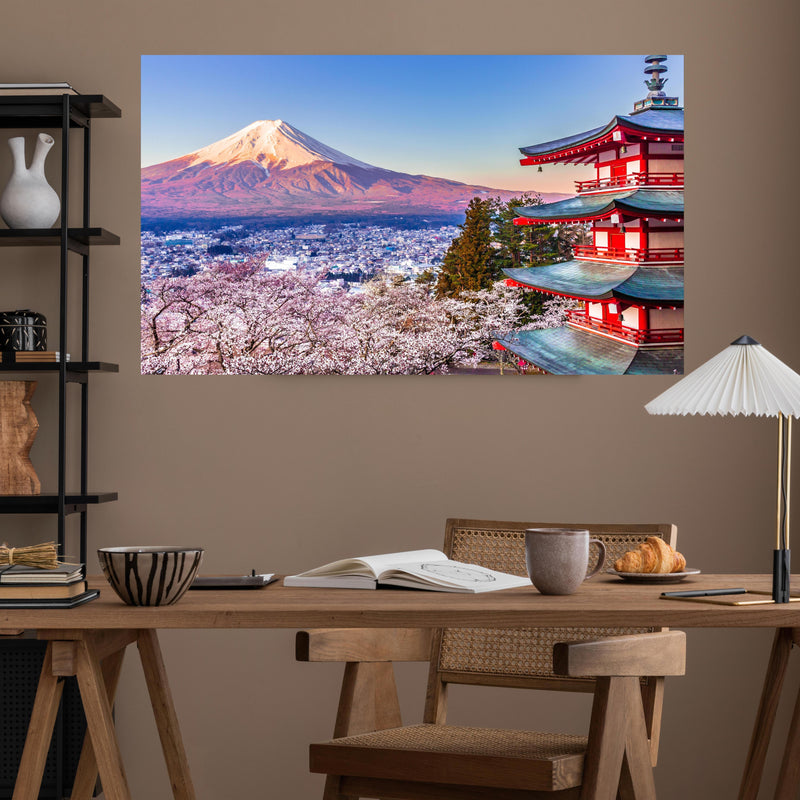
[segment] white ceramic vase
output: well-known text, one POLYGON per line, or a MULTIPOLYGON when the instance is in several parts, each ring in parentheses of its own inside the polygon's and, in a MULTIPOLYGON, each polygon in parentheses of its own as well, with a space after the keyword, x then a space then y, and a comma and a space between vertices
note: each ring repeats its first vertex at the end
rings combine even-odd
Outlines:
POLYGON ((44 172, 44 165, 47 154, 54 143, 54 138, 41 132, 37 138, 35 150, 30 169, 26 166, 24 137, 13 137, 8 140, 14 162, 12 175, 0 199, 0 215, 10 229, 50 228, 58 218, 60 211, 60 201, 58 195, 47 182, 44 172))

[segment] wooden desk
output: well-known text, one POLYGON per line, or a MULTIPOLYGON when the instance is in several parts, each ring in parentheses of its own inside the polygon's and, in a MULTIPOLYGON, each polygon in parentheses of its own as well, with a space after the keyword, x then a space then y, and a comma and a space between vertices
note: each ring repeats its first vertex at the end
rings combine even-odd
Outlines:
MULTIPOLYGON (((64 677, 76 674, 86 714, 88 731, 71 800, 89 800, 98 769, 107 800, 131 800, 110 710, 126 645, 137 643, 176 800, 194 800, 195 795, 157 636, 157 629, 192 628, 449 627, 763 627, 776 629, 776 636, 739 799, 755 800, 791 643, 800 639, 800 604, 733 607, 705 603, 666 601, 658 597, 664 586, 626 584, 611 576, 598 576, 570 596, 543 596, 531 587, 477 595, 400 591, 330 590, 284 587, 278 583, 255 591, 190 591, 174 607, 125 607, 102 578, 90 579, 90 586, 103 589, 101 599, 72 610, 8 610, 0 612, 0 628, 35 629, 48 645, 13 800, 36 800, 64 677)), ((770 591, 771 575, 702 575, 683 586, 714 588, 741 586, 749 589, 770 591)), ((794 798, 800 778, 790 766, 782 771, 778 798, 794 798)), ((800 703, 792 722, 788 747, 800 752, 800 703)))

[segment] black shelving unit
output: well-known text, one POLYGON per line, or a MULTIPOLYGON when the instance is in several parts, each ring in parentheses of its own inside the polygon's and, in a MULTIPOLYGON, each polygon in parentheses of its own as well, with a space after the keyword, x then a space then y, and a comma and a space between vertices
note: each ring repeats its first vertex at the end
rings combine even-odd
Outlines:
POLYGON ((57 363, 20 364, 0 363, 0 379, 3 373, 54 373, 58 382, 58 482, 56 494, 29 497, 0 496, 0 513, 39 513, 56 515, 59 552, 66 553, 66 515, 80 513, 80 562, 87 563, 87 505, 117 499, 112 492, 90 493, 88 489, 88 434, 89 372, 118 372, 117 364, 89 360, 89 311, 90 251, 93 246, 119 245, 119 237, 103 228, 90 226, 91 142, 91 120, 98 118, 119 118, 121 110, 103 95, 33 95, 0 97, 0 129, 61 129, 61 215, 60 228, 44 229, 0 230, 0 247, 36 246, 57 249, 60 254, 58 336, 62 360, 57 363), (69 494, 66 481, 67 466, 66 437, 68 391, 69 382, 80 385, 79 491, 69 494), (68 292, 71 252, 81 259, 81 330, 78 360, 67 362, 63 355, 70 352, 68 342, 68 292), (70 151, 72 135, 74 129, 82 131, 83 166, 81 179, 82 209, 80 227, 70 227, 70 151))
MULTIPOLYGON (((115 492, 89 491, 88 481, 89 373, 118 372, 118 365, 89 358, 89 312, 90 254, 92 246, 119 245, 119 237, 103 228, 90 226, 90 190, 91 120, 121 117, 121 110, 103 95, 55 95, 0 96, 0 129, 59 129, 61 133, 61 210, 60 227, 51 229, 0 230, 0 247, 44 247, 58 252, 59 284, 58 347, 63 359, 56 363, 9 363, 8 359, 0 359, 0 381, 9 374, 31 373, 58 382, 58 439, 57 490, 51 493, 29 496, 0 496, 0 514, 43 514, 56 516, 59 553, 66 553, 66 517, 73 514, 80 516, 80 562, 87 564, 88 507, 118 499, 115 492), (67 411, 70 394, 76 390, 80 395, 79 474, 77 487, 67 487, 67 411), (70 227, 70 151, 73 135, 77 130, 82 133, 82 173, 79 177, 82 199, 79 227, 70 227), (80 334, 73 361, 65 361, 68 352, 68 285, 80 279, 80 334), (80 389, 68 390, 68 384, 77 384, 80 389), (80 259, 80 269, 69 262, 80 259)), ((46 777, 39 798, 61 798, 69 791, 82 736, 72 733, 86 729, 80 702, 63 704, 52 743, 52 769, 46 777)), ((35 692, 39 667, 28 665, 31 647, 40 643, 7 638, 0 654, 0 694, 6 694, 20 680, 35 692)), ((17 728, 9 717, 2 732, 1 752, 10 752, 24 740, 29 714, 22 713, 17 728)), ((9 798, 18 759, 12 764, 0 766, 0 798, 9 798)), ((64 697, 77 693, 77 687, 66 687, 64 697)))

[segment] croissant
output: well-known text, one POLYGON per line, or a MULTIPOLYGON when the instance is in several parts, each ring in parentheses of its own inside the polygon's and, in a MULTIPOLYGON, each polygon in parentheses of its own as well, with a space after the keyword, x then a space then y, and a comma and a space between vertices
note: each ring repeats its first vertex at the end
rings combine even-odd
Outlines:
POLYGON ((615 562, 614 569, 619 572, 654 573, 667 573, 683 571, 686 565, 684 556, 659 537, 647 537, 646 541, 640 544, 636 550, 626 552, 622 557, 615 562))

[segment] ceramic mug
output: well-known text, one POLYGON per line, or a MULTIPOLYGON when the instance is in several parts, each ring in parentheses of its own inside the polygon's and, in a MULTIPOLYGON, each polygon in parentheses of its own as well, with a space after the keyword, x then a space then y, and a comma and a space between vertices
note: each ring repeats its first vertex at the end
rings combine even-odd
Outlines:
POLYGON ((526 529, 525 537, 527 570, 532 583, 542 594, 563 595, 574 593, 585 579, 592 577, 605 565, 606 549, 604 543, 589 536, 589 531, 585 529, 544 528, 526 529), (597 565, 588 575, 589 547, 594 542, 600 549, 597 565))

